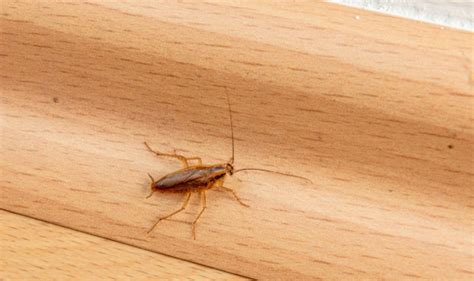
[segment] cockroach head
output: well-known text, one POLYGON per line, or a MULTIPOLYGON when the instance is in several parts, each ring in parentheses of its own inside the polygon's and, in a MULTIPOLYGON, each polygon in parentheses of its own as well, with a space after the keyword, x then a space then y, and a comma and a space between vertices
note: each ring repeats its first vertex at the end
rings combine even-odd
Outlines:
POLYGON ((232 163, 230 161, 228 164, 227 162, 225 169, 226 169, 226 173, 230 174, 228 175, 233 175, 234 171, 234 167, 232 163))

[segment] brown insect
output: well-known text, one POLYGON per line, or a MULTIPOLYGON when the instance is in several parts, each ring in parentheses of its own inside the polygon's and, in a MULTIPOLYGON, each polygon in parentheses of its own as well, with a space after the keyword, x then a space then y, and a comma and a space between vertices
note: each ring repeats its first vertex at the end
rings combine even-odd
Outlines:
POLYGON ((223 186, 226 174, 232 175, 238 172, 250 170, 268 172, 303 179, 312 182, 304 177, 294 175, 260 168, 245 168, 235 170, 233 165, 234 161, 234 140, 232 116, 229 96, 226 90, 231 130, 232 148, 232 158, 226 163, 211 165, 203 165, 200 157, 186 157, 182 155, 176 154, 176 150, 173 154, 162 153, 154 150, 145 142, 147 149, 158 156, 162 156, 175 158, 183 163, 183 168, 167 175, 156 181, 149 173, 148 175, 151 180, 151 194, 145 198, 151 197, 154 192, 181 193, 185 193, 185 199, 183 205, 177 210, 165 216, 159 218, 147 233, 150 233, 160 221, 167 219, 186 209, 192 193, 197 192, 200 194, 203 207, 195 219, 192 223, 192 230, 194 240, 195 238, 195 230, 196 224, 206 208, 206 191, 212 188, 219 188, 232 194, 233 196, 242 206, 249 207, 247 204, 243 203, 233 190, 227 187, 223 186), (196 165, 190 165, 189 160, 195 160, 200 164, 196 165))

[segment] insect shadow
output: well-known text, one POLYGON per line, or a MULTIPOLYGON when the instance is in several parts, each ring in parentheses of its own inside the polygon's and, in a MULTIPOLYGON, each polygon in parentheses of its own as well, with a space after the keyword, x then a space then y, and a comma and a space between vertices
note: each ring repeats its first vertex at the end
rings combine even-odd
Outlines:
POLYGON ((234 169, 234 138, 232 114, 229 95, 226 91, 231 131, 232 147, 232 155, 229 162, 212 165, 203 165, 200 157, 187 157, 177 154, 175 150, 173 154, 162 153, 152 149, 145 141, 144 143, 148 150, 158 156, 169 157, 179 160, 182 164, 183 168, 164 176, 157 181, 149 174, 151 181, 151 193, 145 198, 150 198, 154 192, 171 193, 180 193, 185 194, 185 199, 181 207, 175 211, 167 215, 160 217, 146 233, 150 233, 158 223, 175 215, 186 209, 192 193, 198 192, 201 196, 202 208, 192 223, 192 231, 193 239, 196 239, 196 224, 204 212, 207 207, 206 198, 206 191, 213 188, 218 188, 229 193, 244 207, 250 207, 242 201, 232 189, 224 186, 225 177, 228 173, 231 176, 237 172, 246 171, 262 171, 306 180, 312 182, 307 178, 287 173, 280 172, 259 168, 250 168, 234 169), (189 165, 191 160, 199 162, 199 165, 189 165))

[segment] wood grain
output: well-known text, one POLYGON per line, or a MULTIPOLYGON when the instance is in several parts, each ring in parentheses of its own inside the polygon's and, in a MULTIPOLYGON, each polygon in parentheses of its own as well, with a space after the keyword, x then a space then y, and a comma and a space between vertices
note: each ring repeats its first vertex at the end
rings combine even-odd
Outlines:
POLYGON ((4 211, 0 211, 0 216, 2 237, 0 244, 2 250, 0 266, 3 280, 83 280, 87 279, 104 280, 130 279, 139 280, 169 280, 179 275, 182 280, 186 279, 193 280, 201 279, 210 280, 249 280, 244 278, 166 256, 83 233, 64 228, 4 211))
POLYGON ((174 3, 168 2, 30 2, 3 0, 1 18, 2 44, 0 50, 2 107, 1 208, 93 234, 250 277, 262 279, 472 279, 474 274, 473 155, 472 33, 465 32, 324 3, 302 1, 295 4, 276 4, 272 1, 174 3), (147 171, 158 177, 180 167, 174 160, 157 158, 146 150, 143 141, 164 152, 176 150, 190 156, 201 156, 206 163, 224 162, 230 158, 230 136, 224 91, 231 95, 235 126, 237 167, 263 167, 310 177, 314 184, 275 175, 258 173, 238 174, 226 182, 252 207, 244 209, 226 194, 208 191, 208 207, 197 228, 197 241, 192 240, 190 224, 199 209, 197 197, 193 197, 189 209, 171 221, 162 222, 150 236, 145 233, 158 217, 179 207, 183 199, 180 195, 155 196, 145 201, 149 186, 147 171))

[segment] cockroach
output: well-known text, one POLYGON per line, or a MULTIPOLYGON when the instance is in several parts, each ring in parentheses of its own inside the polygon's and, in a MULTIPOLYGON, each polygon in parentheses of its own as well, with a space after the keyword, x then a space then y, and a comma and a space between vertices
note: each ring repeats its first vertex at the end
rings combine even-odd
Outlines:
POLYGON ((231 193, 234 199, 244 207, 250 207, 242 201, 232 189, 224 186, 224 181, 227 174, 231 176, 237 172, 246 171, 260 171, 273 173, 285 176, 293 177, 306 180, 312 182, 304 177, 286 173, 259 168, 250 168, 234 169, 234 137, 232 113, 229 95, 226 91, 231 131, 232 149, 232 156, 228 162, 214 165, 203 165, 200 157, 187 157, 177 154, 175 149, 173 154, 162 153, 152 149, 145 141, 144 143, 147 149, 158 156, 170 157, 178 160, 182 163, 183 168, 174 172, 170 173, 155 181, 153 177, 149 174, 148 175, 151 181, 151 193, 145 198, 150 198, 155 191, 166 193, 181 193, 185 194, 185 199, 181 207, 175 211, 165 216, 160 217, 146 233, 150 233, 160 221, 168 219, 186 209, 192 193, 199 192, 203 205, 199 213, 192 223, 192 229, 193 239, 196 239, 196 224, 206 208, 206 191, 213 188, 219 188, 224 191, 231 193), (191 160, 197 161, 199 165, 189 165, 191 160))

